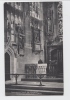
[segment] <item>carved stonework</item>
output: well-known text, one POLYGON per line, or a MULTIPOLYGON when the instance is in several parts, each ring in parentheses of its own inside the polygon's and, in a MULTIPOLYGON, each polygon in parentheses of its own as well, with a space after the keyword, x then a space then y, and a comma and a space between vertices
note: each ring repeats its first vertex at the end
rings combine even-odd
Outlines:
POLYGON ((23 8, 22 4, 18 2, 19 3, 12 2, 14 3, 5 3, 5 8, 6 6, 5 13, 5 18, 6 16, 5 21, 5 51, 7 51, 10 45, 14 50, 13 50, 15 57, 17 54, 18 48, 20 52, 20 48, 21 49, 23 50, 24 46, 24 41, 23 36, 24 38, 23 32, 23 28, 24 30, 23 25, 23 20, 22 22, 23 18, 23 12, 20 11, 24 10, 21 8, 23 8), (19 39, 20 37, 19 38, 20 35, 21 33, 21 39, 19 39), (16 52, 15 50, 16 48, 16 52))
POLYGON ((58 17, 58 32, 59 34, 63 34, 63 30, 62 19, 62 2, 59 2, 57 7, 58 17))
POLYGON ((24 49, 24 37, 19 36, 19 49, 24 49))
POLYGON ((48 34, 52 33, 53 31, 53 23, 52 25, 53 21, 52 19, 53 17, 53 10, 52 10, 48 8, 48 16, 47 20, 48 28, 48 34))
POLYGON ((18 52, 17 47, 14 47, 10 46, 10 47, 13 51, 15 57, 17 58, 18 54, 18 52))

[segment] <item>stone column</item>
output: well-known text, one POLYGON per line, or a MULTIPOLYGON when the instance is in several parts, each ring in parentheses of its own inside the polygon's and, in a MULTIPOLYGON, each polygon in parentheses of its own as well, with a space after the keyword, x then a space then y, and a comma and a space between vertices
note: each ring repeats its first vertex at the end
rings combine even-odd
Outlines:
MULTIPOLYGON (((18 66, 17 61, 17 52, 14 52, 14 59, 13 57, 14 61, 14 65, 13 74, 17 74, 17 64, 18 66)), ((16 75, 13 75, 13 82, 17 81, 16 80, 16 75)))
POLYGON ((18 73, 17 72, 17 59, 18 58, 14 57, 14 74, 18 73))

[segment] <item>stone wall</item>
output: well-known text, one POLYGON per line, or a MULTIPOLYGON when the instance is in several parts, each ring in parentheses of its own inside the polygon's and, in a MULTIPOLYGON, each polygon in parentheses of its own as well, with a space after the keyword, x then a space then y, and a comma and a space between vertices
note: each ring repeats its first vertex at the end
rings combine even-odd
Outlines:
MULTIPOLYGON (((19 56, 17 59, 18 63, 17 69, 17 73, 23 73, 21 74, 25 73, 25 64, 37 64, 40 58, 44 63, 44 37, 43 28, 43 24, 41 28, 42 29, 40 34, 41 42, 42 46, 41 44, 42 50, 40 53, 35 54, 35 52, 32 52, 31 39, 32 41, 32 32, 30 26, 30 19, 29 12, 25 17, 25 45, 24 52, 24 56, 22 57, 19 56)), ((43 9, 41 13, 40 14, 42 15, 40 15, 42 18, 40 19, 43 19, 43 13, 43 9)), ((25 5, 26 7, 27 5, 28 4, 25 5)), ((25 11, 26 13, 28 12, 26 11, 25 11)), ((27 8, 28 8, 29 7, 27 7, 27 8)), ((26 10, 26 9, 25 8, 25 10, 26 10)))

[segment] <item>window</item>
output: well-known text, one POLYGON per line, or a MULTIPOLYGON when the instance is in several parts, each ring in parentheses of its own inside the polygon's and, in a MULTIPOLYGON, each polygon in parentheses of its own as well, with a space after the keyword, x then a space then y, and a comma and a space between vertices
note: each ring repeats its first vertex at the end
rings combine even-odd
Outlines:
POLYGON ((35 29, 34 32, 35 40, 33 40, 37 43, 40 43, 40 31, 35 29))

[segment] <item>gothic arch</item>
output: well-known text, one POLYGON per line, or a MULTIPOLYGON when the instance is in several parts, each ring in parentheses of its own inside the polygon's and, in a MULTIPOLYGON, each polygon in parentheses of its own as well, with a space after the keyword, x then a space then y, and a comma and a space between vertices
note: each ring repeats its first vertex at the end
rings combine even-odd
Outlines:
MULTIPOLYGON (((7 54, 10 59, 9 59, 9 66, 8 70, 9 70, 8 73, 12 74, 10 73, 14 73, 14 58, 17 57, 16 54, 15 50, 10 46, 9 47, 5 49, 4 56, 5 54, 5 63, 8 63, 8 61, 6 59, 7 59, 6 54, 7 54)), ((13 76, 11 75, 9 79, 12 79, 13 76)), ((7 65, 5 64, 5 70, 7 67, 7 65)), ((6 69, 5 73, 7 72, 7 70, 6 69)), ((6 77, 8 77, 7 75, 6 77)), ((5 78, 5 80, 6 80, 6 79, 5 78)))
POLYGON ((15 56, 15 51, 10 45, 7 50, 6 48, 5 50, 5 54, 6 52, 11 56, 15 56))

